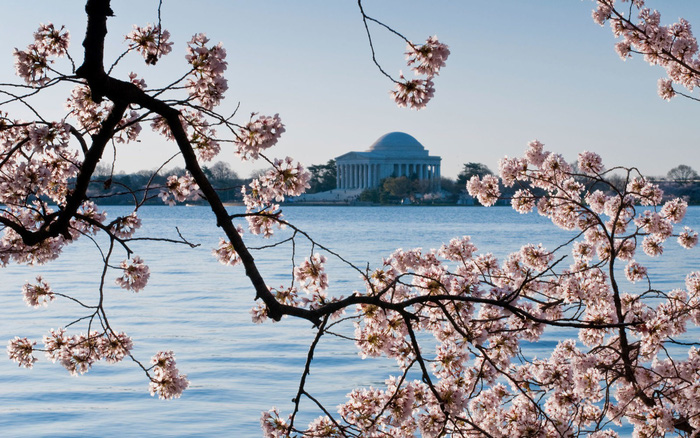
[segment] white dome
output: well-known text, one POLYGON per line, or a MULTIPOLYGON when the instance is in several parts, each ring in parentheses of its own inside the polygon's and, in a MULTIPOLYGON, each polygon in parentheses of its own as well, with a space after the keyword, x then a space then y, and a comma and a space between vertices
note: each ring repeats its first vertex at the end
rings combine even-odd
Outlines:
POLYGON ((378 152, 387 153, 394 155, 405 153, 415 154, 416 153, 427 153, 423 145, 410 135, 402 132, 391 132, 382 136, 369 147, 368 152, 378 152))

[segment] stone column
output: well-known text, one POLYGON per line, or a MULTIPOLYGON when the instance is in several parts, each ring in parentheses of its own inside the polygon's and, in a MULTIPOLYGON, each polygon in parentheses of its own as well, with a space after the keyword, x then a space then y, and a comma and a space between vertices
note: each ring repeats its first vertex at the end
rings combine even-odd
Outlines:
POLYGON ((430 186, 431 192, 434 188, 434 166, 432 165, 428 165, 429 176, 430 186))
POLYGON ((440 191, 441 187, 441 183, 440 168, 440 164, 439 164, 435 167, 437 167, 437 172, 436 170, 437 176, 437 191, 440 191))

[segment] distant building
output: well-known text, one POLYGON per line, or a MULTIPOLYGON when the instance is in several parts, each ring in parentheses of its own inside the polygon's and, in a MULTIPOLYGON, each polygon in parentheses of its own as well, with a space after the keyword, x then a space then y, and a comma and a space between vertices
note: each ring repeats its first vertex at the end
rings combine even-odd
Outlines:
POLYGON ((388 177, 405 177, 428 181, 430 191, 440 191, 440 166, 441 158, 437 156, 430 156, 428 150, 412 136, 401 132, 392 132, 382 136, 364 152, 349 152, 336 158, 337 174, 337 189, 363 189, 379 187, 380 181, 388 177))

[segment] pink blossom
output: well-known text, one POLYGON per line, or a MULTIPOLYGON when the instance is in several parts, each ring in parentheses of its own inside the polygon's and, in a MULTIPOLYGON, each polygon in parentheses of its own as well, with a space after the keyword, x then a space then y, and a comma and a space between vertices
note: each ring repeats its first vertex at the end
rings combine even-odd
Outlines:
POLYGON ((685 216, 687 209, 687 202, 684 201, 678 198, 671 200, 666 202, 662 208, 660 214, 671 222, 676 223, 682 221, 685 216))
POLYGON ((585 173, 591 175, 597 175, 601 173, 604 169, 601 158, 598 154, 591 152, 585 151, 580 153, 578 159, 578 164, 579 168, 585 173))
POLYGON ((122 261, 120 266, 123 271, 123 275, 115 280, 116 284, 125 289, 137 292, 143 289, 146 285, 150 276, 150 272, 148 267, 139 256, 135 256, 130 260, 126 260, 122 261))
POLYGON ((36 277, 37 284, 33 285, 29 283, 25 284, 22 289, 24 300, 28 306, 35 307, 47 306, 49 302, 54 300, 55 298, 54 294, 49 284, 44 281, 40 275, 36 277))
POLYGON ((26 338, 16 337, 8 342, 7 351, 10 359, 18 363, 19 367, 32 368, 37 359, 32 355, 36 342, 33 342, 26 338))
POLYGON ((550 153, 543 150, 544 144, 537 140, 534 140, 528 143, 528 148, 525 153, 525 157, 526 161, 534 166, 540 167, 544 161, 550 153))
POLYGON ((467 183, 467 189, 470 195, 477 198, 482 205, 489 206, 494 205, 500 196, 500 192, 498 179, 492 175, 485 175, 481 181, 478 176, 474 175, 467 183))
POLYGON ((149 385, 150 394, 153 396, 157 393, 160 399, 168 399, 179 398, 184 390, 190 385, 186 375, 180 374, 176 366, 175 358, 172 351, 159 351, 151 360, 153 376, 149 385))
POLYGON ((95 362, 99 361, 102 357, 102 345, 101 336, 97 331, 92 331, 88 334, 80 333, 68 338, 67 343, 59 350, 57 358, 61 365, 69 371, 71 375, 85 374, 95 362))
POLYGON ((697 245, 698 241, 698 233, 694 231, 688 227, 684 227, 684 231, 679 234, 678 238, 678 242, 683 248, 690 249, 697 245))
POLYGON ((268 318, 267 314, 268 310, 266 305, 264 303, 260 302, 248 312, 251 314, 251 319, 253 323, 260 324, 264 322, 268 318))
POLYGON ((588 203, 590 207, 593 212, 599 214, 603 213, 605 205, 609 198, 600 190, 595 191, 587 194, 585 198, 586 202, 588 203))
POLYGON ((111 103, 105 102, 98 105, 92 100, 90 90, 87 85, 76 85, 71 92, 70 96, 67 100, 65 106, 70 112, 71 115, 77 118, 80 125, 86 131, 93 133, 97 131, 111 109, 111 103))
POLYGON ((134 235, 135 231, 141 227, 141 220, 134 211, 130 214, 126 216, 120 217, 113 221, 111 225, 110 230, 115 236, 121 239, 126 239, 130 238, 134 235))
POLYGON ((442 246, 439 252, 440 256, 448 260, 465 262, 470 259, 477 249, 475 245, 471 242, 471 238, 468 236, 464 236, 461 238, 454 238, 450 240, 449 244, 442 246))
POLYGON ((642 248, 645 253, 646 254, 653 257, 661 255, 663 252, 662 240, 654 235, 650 235, 645 237, 642 243, 642 248))
POLYGON ((188 134, 188 138, 199 158, 203 161, 210 161, 218 155, 221 149, 219 142, 216 138, 216 130, 211 127, 201 111, 188 111, 181 114, 181 119, 184 127, 188 134))
POLYGON ((192 69, 186 85, 191 97, 199 101, 203 108, 209 110, 218 105, 223 98, 223 94, 228 89, 227 80, 222 76, 227 67, 226 56, 226 51, 221 43, 210 48, 205 45, 210 41, 204 34, 200 33, 193 36, 188 45, 186 58, 192 69))
POLYGON ((170 33, 166 30, 161 30, 160 26, 148 23, 145 27, 133 26, 134 30, 125 37, 125 40, 130 42, 129 50, 137 50, 144 58, 147 64, 155 65, 161 57, 171 52, 173 43, 168 41, 170 37, 170 33))
POLYGON ((63 27, 57 31, 52 23, 46 25, 42 24, 34 34, 35 42, 29 45, 24 52, 14 48, 15 66, 17 75, 23 79, 28 85, 35 86, 44 86, 50 79, 48 76, 50 69, 49 64, 54 62, 48 57, 55 56, 60 57, 66 54, 70 39, 69 34, 63 27))
POLYGON ((395 84, 395 89, 389 93, 399 107, 409 107, 418 110, 424 108, 434 95, 434 84, 432 79, 416 79, 408 80, 400 73, 400 81, 395 84))
POLYGON ((450 53, 447 45, 439 42, 436 36, 430 36, 423 45, 418 45, 408 44, 406 50, 406 57, 409 66, 412 66, 412 70, 416 73, 428 76, 429 78, 439 74, 440 68, 445 66, 445 62, 450 53))
POLYGON ((254 121, 252 117, 257 114, 253 113, 249 122, 244 126, 240 128, 236 134, 237 138, 235 142, 237 149, 236 153, 244 160, 250 159, 254 160, 258 159, 260 152, 273 146, 277 143, 280 137, 285 131, 285 130, 278 113, 271 117, 265 116, 260 116, 254 121))
POLYGON ((61 57, 66 55, 70 40, 70 35, 63 25, 60 29, 56 29, 52 23, 47 24, 41 24, 38 30, 34 34, 35 42, 40 50, 44 52, 48 55, 61 57))
POLYGON ((621 41, 617 43, 616 42, 615 49, 616 53, 619 55, 622 60, 625 60, 631 56, 630 51, 631 53, 631 43, 627 41, 621 41))
POLYGON ((595 22, 602 26, 606 21, 610 18, 612 9, 608 3, 604 1, 597 1, 597 8, 593 11, 592 16, 595 22))
POLYGON ((129 74, 129 79, 132 84, 136 85, 139 89, 144 90, 148 87, 144 79, 140 78, 139 79, 137 74, 133 72, 132 72, 130 73, 129 74))
POLYGON ((51 329, 49 335, 45 335, 43 339, 46 357, 54 363, 59 360, 61 357, 66 355, 69 350, 70 341, 69 337, 65 335, 65 329, 61 328, 57 330, 51 329))
POLYGON ((595 246, 588 242, 580 241, 575 242, 572 250, 573 255, 578 258, 584 260, 588 261, 592 260, 595 253, 595 246))
POLYGON ((541 244, 534 246, 532 243, 521 247, 520 254, 521 258, 524 264, 529 267, 539 271, 543 271, 547 269, 549 264, 553 258, 553 254, 545 249, 541 244))
POLYGON ((673 84, 671 80, 662 78, 658 80, 658 95, 663 99, 669 101, 674 97, 676 93, 673 88, 673 84))
POLYGON ((625 270, 625 274, 628 280, 633 283, 645 279, 647 276, 647 269, 633 260, 626 265, 625 270))
POLYGON ((514 184, 517 179, 521 179, 527 170, 527 163, 524 159, 504 157, 499 162, 499 174, 505 186, 510 187, 514 184))
POLYGON ((128 143, 137 141, 142 128, 138 120, 142 117, 135 111, 130 111, 128 115, 121 120, 117 128, 117 132, 115 133, 114 140, 118 143, 128 143))
POLYGON ((519 189, 514 195, 511 202, 514 209, 521 214, 523 214, 531 212, 535 206, 536 202, 536 199, 529 190, 525 189, 519 189))
POLYGON ((100 338, 99 346, 100 350, 100 356, 104 358, 107 363, 115 363, 120 361, 127 355, 133 347, 132 339, 123 332, 115 334, 109 332, 100 338))
POLYGON ((238 254, 233 247, 232 243, 220 238, 219 247, 212 251, 214 255, 222 264, 227 265, 233 266, 242 262, 238 254))
POLYGON ((281 219, 281 213, 279 210, 279 205, 271 204, 270 209, 266 211, 262 211, 246 216, 246 219, 249 225, 249 229, 252 234, 260 235, 261 234, 266 238, 271 237, 274 233, 273 227, 276 226, 281 229, 285 227, 285 225, 277 219, 281 219))
POLYGON ((188 200, 198 200, 202 194, 197 184, 191 174, 189 172, 180 177, 173 175, 169 176, 166 183, 166 188, 160 191, 159 197, 166 203, 172 206, 177 202, 184 202, 188 200))
POLYGON ((304 262, 299 266, 294 268, 294 277, 302 286, 302 288, 308 292, 322 292, 328 288, 328 282, 327 275, 324 268, 324 265, 327 260, 326 257, 317 253, 310 258, 306 258, 304 262))
POLYGON ((289 436, 289 427, 286 421, 282 420, 280 417, 279 411, 273 407, 272 409, 266 412, 262 412, 260 421, 264 438, 284 438, 289 436))

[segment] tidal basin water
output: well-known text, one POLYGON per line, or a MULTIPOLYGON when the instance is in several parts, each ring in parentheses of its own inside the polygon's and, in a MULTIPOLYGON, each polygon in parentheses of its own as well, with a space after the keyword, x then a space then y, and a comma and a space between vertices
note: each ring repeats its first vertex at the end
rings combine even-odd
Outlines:
MULTIPOLYGON (((130 359, 115 365, 98 362, 87 374, 75 377, 40 354, 33 370, 19 368, 5 356, 0 359, 0 437, 102 436, 221 436, 260 437, 259 413, 274 406, 289 414, 314 330, 307 322, 286 318, 278 323, 252 324, 249 312, 255 295, 241 267, 221 266, 211 254, 221 236, 211 212, 205 207, 178 207, 154 206, 141 209, 144 226, 140 234, 177 239, 176 226, 185 238, 202 246, 194 248, 169 243, 133 242, 132 247, 152 268, 148 288, 137 294, 118 288, 113 282, 117 272, 109 274, 105 300, 111 325, 134 338, 134 355, 145 364, 159 350, 174 350, 180 370, 188 375, 190 387, 178 400, 163 401, 149 395, 146 375, 130 359)), ((286 218, 324 245, 360 267, 375 267, 396 248, 436 248, 454 237, 470 235, 481 252, 492 252, 500 258, 528 243, 542 243, 550 249, 572 237, 536 214, 521 215, 509 208, 409 207, 284 207, 286 218)), ((58 291, 95 304, 100 272, 100 255, 91 241, 83 238, 66 248, 61 259, 39 267, 11 266, 0 270, 0 340, 3 346, 16 335, 40 341, 50 328, 58 328, 88 314, 75 303, 59 298, 46 308, 32 309, 22 303, 21 286, 40 274, 58 291)), ((360 359, 352 342, 326 336, 316 353, 307 388, 332 411, 345 400, 345 394, 357 386, 381 385, 389 375, 398 373, 392 360, 360 359)), ((682 287, 686 273, 700 269, 699 249, 686 251, 669 239, 663 258, 652 261, 641 253, 636 259, 649 267, 656 288, 664 290, 682 287)), ((290 283, 292 245, 254 253, 262 273, 271 287, 290 283)), ((331 293, 347 295, 363 288, 358 273, 331 259, 328 265, 331 293)), ((530 355, 544 357, 565 333, 549 330, 541 341, 531 346, 530 355)), ((690 207, 684 224, 700 230, 700 207, 690 207)), ((310 254, 311 247, 300 239, 295 252, 297 263, 310 254)), ((299 426, 318 415, 309 401, 301 406, 314 414, 302 417, 299 426)), ((129 211, 121 207, 106 207, 110 219, 129 211)), ((81 320, 68 329, 70 334, 86 330, 87 323, 81 320)), ((245 235, 250 246, 262 246, 271 242, 245 235)), ((280 231, 274 241, 291 236, 290 230, 280 231)))

